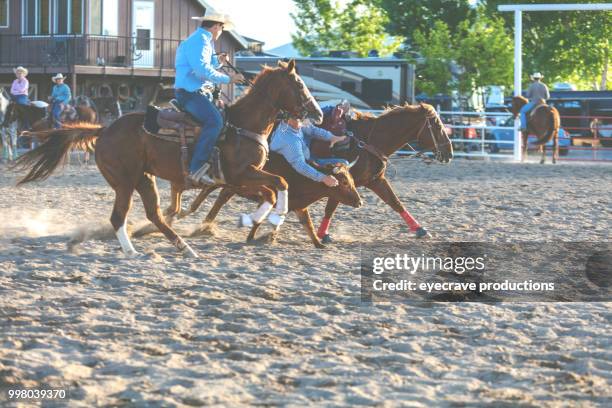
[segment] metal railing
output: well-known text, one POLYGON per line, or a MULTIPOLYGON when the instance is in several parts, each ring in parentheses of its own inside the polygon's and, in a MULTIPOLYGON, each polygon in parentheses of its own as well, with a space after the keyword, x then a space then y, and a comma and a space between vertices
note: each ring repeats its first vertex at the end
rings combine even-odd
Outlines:
POLYGON ((174 68, 175 54, 180 40, 137 37, 85 35, 68 35, 28 36, 9 34, 1 34, 0 39, 0 66, 13 66, 22 65, 26 67, 68 67, 76 65, 115 67, 170 69, 174 68))

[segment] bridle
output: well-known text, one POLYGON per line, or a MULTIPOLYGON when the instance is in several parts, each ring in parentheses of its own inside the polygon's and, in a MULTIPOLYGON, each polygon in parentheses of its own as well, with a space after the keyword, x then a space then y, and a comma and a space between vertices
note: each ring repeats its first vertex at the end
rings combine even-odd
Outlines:
MULTIPOLYGON (((434 116, 427 116, 417 135, 416 141, 419 145, 426 127, 434 145, 434 159, 430 158, 427 154, 417 151, 409 142, 405 143, 414 153, 411 157, 419 158, 427 164, 431 164, 436 161, 442 161, 442 153, 439 149, 448 145, 452 142, 449 141, 439 144, 434 134, 432 125, 430 120, 434 116)), ((364 141, 352 134, 348 136, 357 141, 357 146, 360 150, 364 150, 377 158, 383 166, 383 172, 389 158, 384 153, 374 146, 368 143, 369 139, 373 135, 377 122, 375 122, 364 141)))
POLYGON ((251 92, 262 92, 266 94, 263 101, 271 105, 275 110, 279 111, 279 116, 285 119, 292 118, 303 120, 309 115, 309 108, 313 107, 315 102, 313 98, 306 96, 304 91, 305 85, 301 80, 296 80, 297 86, 298 89, 292 88, 295 96, 300 105, 296 108, 294 112, 290 112, 274 103, 265 91, 260 91, 254 83, 240 70, 234 66, 231 62, 227 61, 226 65, 234 71, 244 76, 246 84, 254 91, 251 92))
POLYGON ((447 146, 452 143, 450 141, 446 141, 442 144, 439 144, 433 132, 432 125, 430 119, 432 119, 432 116, 427 116, 421 128, 418 132, 416 141, 420 146, 420 141, 421 137, 424 132, 425 128, 427 127, 429 134, 434 145, 434 159, 431 158, 426 154, 422 152, 418 152, 410 143, 406 143, 414 153, 413 157, 419 158, 427 164, 431 164, 435 161, 442 162, 442 153, 439 148, 447 146))

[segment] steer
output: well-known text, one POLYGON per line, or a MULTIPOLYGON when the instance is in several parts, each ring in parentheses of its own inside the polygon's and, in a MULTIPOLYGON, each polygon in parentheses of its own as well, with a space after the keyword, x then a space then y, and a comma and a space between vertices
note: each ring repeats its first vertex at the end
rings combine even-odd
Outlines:
MULTIPOLYGON (((321 243, 315 232, 307 207, 322 198, 329 197, 333 198, 344 204, 357 208, 363 204, 357 191, 352 177, 349 170, 353 165, 337 164, 332 166, 318 167, 319 170, 327 174, 331 174, 338 179, 338 187, 328 187, 322 183, 314 181, 297 173, 281 155, 271 152, 269 160, 263 169, 267 172, 280 175, 285 178, 289 186, 289 211, 294 211, 317 249, 326 247, 321 243)), ((261 195, 246 187, 231 187, 225 185, 203 223, 205 225, 212 222, 216 217, 221 207, 227 203, 231 197, 236 194, 254 201, 263 201, 261 195)), ((189 211, 179 214, 181 218, 196 211, 197 209, 210 193, 221 186, 213 186, 202 190, 191 205, 189 211)), ((254 223, 248 236, 247 241, 253 240, 260 223, 254 223)))

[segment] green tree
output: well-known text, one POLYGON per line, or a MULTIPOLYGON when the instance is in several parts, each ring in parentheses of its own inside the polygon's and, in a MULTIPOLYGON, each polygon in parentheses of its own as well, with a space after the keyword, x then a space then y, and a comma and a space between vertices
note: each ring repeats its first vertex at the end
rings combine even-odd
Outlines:
POLYGON ((389 20, 384 10, 374 5, 371 0, 352 0, 343 9, 338 2, 332 4, 330 0, 294 0, 298 10, 292 17, 296 25, 297 33, 292 36, 294 46, 304 55, 309 55, 318 50, 348 50, 357 52, 361 56, 366 56, 370 50, 375 49, 379 51, 380 55, 389 55, 399 48, 404 39, 400 37, 391 37, 383 30, 389 20))
POLYGON ((376 4, 385 10, 390 19, 388 26, 389 33, 393 35, 400 35, 406 38, 409 43, 413 43, 415 31, 419 31, 422 35, 427 35, 435 26, 436 22, 441 21, 445 23, 451 34, 455 34, 462 22, 466 20, 473 21, 475 17, 474 9, 470 5, 468 0, 431 0, 427 1, 419 0, 375 0, 376 4))
POLYGON ((455 46, 457 50, 457 64, 462 67, 462 73, 459 78, 458 86, 460 92, 470 92, 488 85, 502 85, 511 89, 513 78, 513 40, 506 30, 502 19, 488 16, 480 12, 478 17, 474 23, 470 24, 468 20, 463 21, 458 28, 458 34, 455 40, 455 46))
POLYGON ((418 67, 418 86, 419 90, 430 95, 438 93, 449 94, 452 88, 451 79, 452 81, 451 66, 457 53, 454 47, 448 25, 442 21, 437 21, 434 25, 432 30, 426 33, 416 30, 413 34, 415 48, 419 50, 422 57, 422 62, 418 67))
MULTIPOLYGON (((562 12, 523 12, 523 73, 526 81, 529 74, 535 71, 543 72, 548 82, 561 81, 568 81, 587 89, 597 86, 605 89, 610 80, 610 38, 612 38, 612 12, 604 11, 566 11, 562 12)), ((507 28, 513 30, 514 24, 513 13, 501 13, 496 9, 499 4, 542 3, 550 3, 550 0, 487 0, 484 5, 487 13, 491 16, 501 16, 504 20, 507 28)), ((596 0, 582 0, 581 3, 601 3, 596 0)))

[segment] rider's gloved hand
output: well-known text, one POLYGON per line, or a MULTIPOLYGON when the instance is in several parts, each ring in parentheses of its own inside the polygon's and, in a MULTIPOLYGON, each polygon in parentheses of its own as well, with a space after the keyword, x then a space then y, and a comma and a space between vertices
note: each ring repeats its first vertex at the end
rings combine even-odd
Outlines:
POLYGON ((334 176, 330 175, 326 175, 324 179, 322 181, 326 186, 330 187, 334 187, 338 186, 338 181, 334 176))

